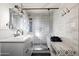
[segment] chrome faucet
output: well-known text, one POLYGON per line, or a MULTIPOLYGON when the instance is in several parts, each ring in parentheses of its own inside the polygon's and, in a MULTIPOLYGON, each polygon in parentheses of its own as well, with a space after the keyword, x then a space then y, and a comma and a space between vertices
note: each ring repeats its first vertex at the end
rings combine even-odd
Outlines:
POLYGON ((23 35, 23 30, 18 29, 14 35, 13 33, 14 37, 16 37, 22 35, 23 35))
POLYGON ((18 29, 16 32, 17 34, 21 33, 19 34, 23 35, 23 30, 18 29))

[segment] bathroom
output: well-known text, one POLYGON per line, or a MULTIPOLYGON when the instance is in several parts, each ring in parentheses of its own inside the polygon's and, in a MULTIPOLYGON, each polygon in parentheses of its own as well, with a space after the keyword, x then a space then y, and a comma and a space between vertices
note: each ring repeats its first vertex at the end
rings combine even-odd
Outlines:
POLYGON ((78 40, 79 42, 78 35, 78 31, 79 33, 78 29, 79 8, 79 4, 77 3, 3 3, 1 4, 0 2, 0 56, 79 56, 78 45, 78 40), (58 41, 54 42, 52 41, 52 37, 56 37, 60 39, 61 42, 58 41))

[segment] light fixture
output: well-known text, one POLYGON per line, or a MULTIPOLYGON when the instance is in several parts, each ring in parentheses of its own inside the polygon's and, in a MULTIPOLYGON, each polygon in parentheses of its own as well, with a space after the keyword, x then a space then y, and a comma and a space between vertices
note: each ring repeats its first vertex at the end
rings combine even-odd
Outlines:
POLYGON ((71 11, 67 8, 66 7, 66 12, 69 13, 71 11))
POLYGON ((66 9, 62 11, 62 16, 64 16, 66 14, 70 12, 70 10, 68 8, 64 8, 66 9))
POLYGON ((15 5, 14 8, 18 10, 16 12, 20 15, 22 16, 24 13, 22 8, 23 6, 21 3, 21 6, 15 5))
POLYGON ((63 10, 62 15, 63 16, 67 13, 63 10))
POLYGON ((20 7, 17 5, 15 5, 14 8, 15 10, 16 8, 15 12, 17 9, 18 13, 20 11, 20 7))
POLYGON ((18 9, 19 9, 19 6, 17 5, 13 6, 18 9))

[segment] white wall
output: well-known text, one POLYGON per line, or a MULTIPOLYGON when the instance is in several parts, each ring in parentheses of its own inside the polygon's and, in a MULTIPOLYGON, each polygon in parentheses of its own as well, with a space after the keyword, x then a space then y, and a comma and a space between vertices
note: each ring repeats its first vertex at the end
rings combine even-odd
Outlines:
POLYGON ((53 26, 52 35, 58 36, 64 38, 61 40, 66 40, 69 44, 70 45, 76 49, 77 51, 78 49, 78 12, 79 14, 78 10, 79 11, 78 7, 79 5, 73 4, 62 4, 62 5, 59 10, 54 13, 53 16, 53 26), (66 9, 64 8, 68 8, 71 9, 69 13, 65 13, 67 14, 63 16, 60 15, 63 13, 60 13, 64 10, 66 9))
POLYGON ((9 21, 9 5, 7 4, 0 4, 0 29, 6 29, 6 23, 10 22, 9 21))
POLYGON ((3 3, 1 4, 0 5, 0 39, 4 38, 9 37, 10 34, 11 36, 12 31, 9 30, 8 26, 5 25, 9 22, 9 4, 3 3))

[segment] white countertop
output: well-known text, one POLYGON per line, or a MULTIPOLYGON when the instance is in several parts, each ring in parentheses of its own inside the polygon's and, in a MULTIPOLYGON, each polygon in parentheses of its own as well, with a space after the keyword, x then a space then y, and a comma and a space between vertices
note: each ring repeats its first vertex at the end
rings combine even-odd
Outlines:
POLYGON ((13 42, 25 42, 25 40, 30 39, 34 36, 30 34, 26 35, 24 35, 15 37, 11 37, 4 39, 0 39, 0 43, 13 42))

